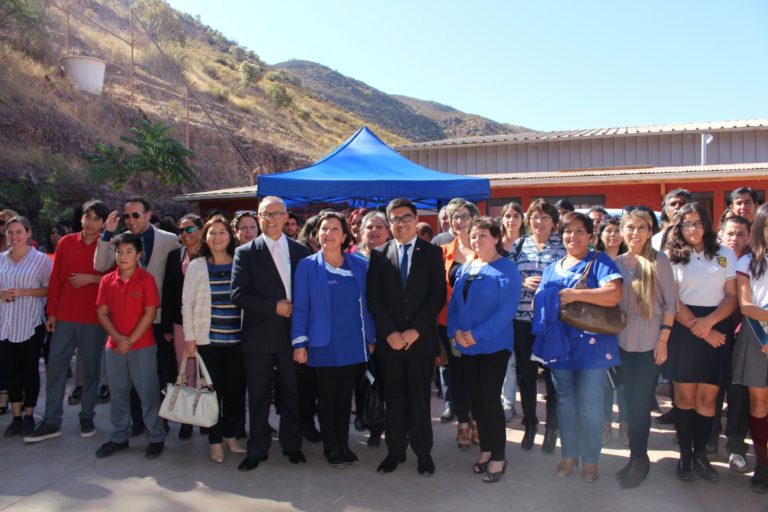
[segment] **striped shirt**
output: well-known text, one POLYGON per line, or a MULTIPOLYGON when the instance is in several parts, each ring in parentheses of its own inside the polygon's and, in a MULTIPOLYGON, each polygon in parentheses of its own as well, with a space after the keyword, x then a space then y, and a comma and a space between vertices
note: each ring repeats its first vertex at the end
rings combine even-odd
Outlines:
POLYGON ((209 337, 212 345, 230 345, 241 341, 241 310, 232 301, 230 291, 231 283, 232 263, 216 265, 207 262, 211 295, 211 321, 209 337))
MULTIPOLYGON (((522 281, 531 276, 541 276, 546 268, 551 264, 556 262, 566 255, 566 251, 560 236, 554 232, 541 250, 536 247, 536 243, 531 236, 526 236, 516 262, 522 281)), ((515 319, 531 323, 533 318, 532 305, 535 291, 522 287, 520 299, 515 319)), ((514 260, 514 254, 509 257, 514 260)))
MULTIPOLYGON (((45 319, 44 314, 46 301, 46 297, 30 297, 26 296, 17 298, 14 302, 0 301, 0 340, 8 340, 15 343, 24 342, 32 337, 36 327, 43 323, 45 319)), ((43 253, 31 248, 22 260, 15 264, 11 259, 10 250, 0 253, 0 289, 17 288, 47 288, 52 268, 51 260, 43 253)))

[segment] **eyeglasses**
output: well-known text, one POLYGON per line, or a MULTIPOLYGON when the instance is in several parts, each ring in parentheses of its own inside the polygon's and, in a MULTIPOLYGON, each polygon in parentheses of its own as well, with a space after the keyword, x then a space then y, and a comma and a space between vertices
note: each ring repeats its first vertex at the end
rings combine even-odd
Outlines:
POLYGON ((182 233, 188 234, 192 234, 196 232, 198 228, 195 226, 186 226, 188 227, 181 228, 182 233))
POLYGON ((286 212, 259 212, 258 215, 261 219, 266 220, 275 219, 279 219, 286 215, 286 212))
POLYGON ((701 221, 697 221, 693 222, 683 222, 681 227, 685 230, 690 231, 694 230, 703 229, 704 225, 705 224, 701 221))
POLYGON ((137 219, 141 218, 144 214, 145 213, 136 212, 132 212, 130 213, 124 213, 122 216, 124 220, 128 220, 130 218, 137 219))
POLYGON ((389 220, 391 224, 408 223, 412 222, 415 218, 415 216, 410 214, 407 214, 400 217, 391 217, 389 220))

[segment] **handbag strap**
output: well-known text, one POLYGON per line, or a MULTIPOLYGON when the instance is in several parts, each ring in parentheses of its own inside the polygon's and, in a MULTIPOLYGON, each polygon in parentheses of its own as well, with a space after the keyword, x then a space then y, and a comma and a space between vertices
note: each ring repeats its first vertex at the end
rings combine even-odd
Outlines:
POLYGON ((586 266, 574 288, 577 289, 584 289, 588 288, 587 282, 588 276, 590 272, 594 262, 596 258, 596 253, 593 253, 593 257, 590 260, 586 266))
POLYGON ((195 354, 197 366, 197 387, 200 388, 207 387, 209 388, 214 386, 207 368, 201 356, 197 350, 195 354), (200 378, 202 373, 202 379, 200 378))

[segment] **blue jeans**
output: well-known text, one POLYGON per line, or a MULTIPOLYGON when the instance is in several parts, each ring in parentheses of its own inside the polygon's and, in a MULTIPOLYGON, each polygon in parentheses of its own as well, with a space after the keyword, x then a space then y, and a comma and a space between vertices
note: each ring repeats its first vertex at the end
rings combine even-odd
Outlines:
POLYGON ((516 362, 515 353, 511 351, 511 355, 509 358, 507 369, 501 393, 501 400, 504 410, 513 409, 516 401, 517 374, 516 371, 516 362))
POLYGON ((147 429, 147 440, 151 443, 164 441, 166 433, 162 420, 159 416, 161 398, 157 374, 157 347, 153 346, 129 351, 126 355, 119 355, 113 350, 108 348, 105 353, 105 362, 110 385, 111 399, 111 417, 113 429, 110 435, 110 441, 121 443, 128 441, 130 434, 130 396, 131 388, 135 387, 141 403, 143 421, 147 429))
POLYGON ((575 459, 581 458, 582 463, 597 463, 600 455, 602 440, 603 414, 603 386, 606 369, 573 370, 552 369, 552 377, 558 400, 557 409, 562 447, 562 458, 575 459))
POLYGON ((106 333, 99 324, 76 323, 58 320, 50 344, 47 374, 45 411, 43 421, 60 429, 62 421, 63 410, 62 405, 70 362, 77 347, 83 367, 83 391, 79 418, 93 420, 95 413, 95 408, 100 379, 100 371, 102 355, 106 340, 106 333))

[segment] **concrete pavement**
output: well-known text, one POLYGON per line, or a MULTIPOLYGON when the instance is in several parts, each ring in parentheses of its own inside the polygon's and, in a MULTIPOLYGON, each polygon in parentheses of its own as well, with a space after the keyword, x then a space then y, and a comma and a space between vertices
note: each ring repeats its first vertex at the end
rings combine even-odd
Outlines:
MULTIPOLYGON (((99 461, 93 454, 106 439, 109 427, 109 405, 97 405, 96 436, 86 440, 79 437, 77 414, 79 407, 66 405, 62 437, 26 446, 20 438, 0 438, 0 511, 18 512, 57 511, 229 511, 420 511, 427 512, 510 511, 613 511, 750 512, 768 510, 768 495, 758 495, 749 490, 749 476, 730 473, 725 460, 716 463, 722 481, 714 485, 699 478, 687 484, 675 478, 676 451, 672 429, 654 429, 650 443, 652 466, 650 475, 639 488, 621 491, 612 475, 625 465, 628 452, 616 437, 603 451, 600 466, 601 478, 594 484, 583 483, 578 472, 566 479, 558 479, 554 473, 560 454, 546 455, 541 452, 541 434, 531 452, 523 452, 518 445, 523 434, 518 419, 507 429, 509 466, 501 483, 488 485, 470 471, 479 450, 459 451, 455 442, 455 424, 441 424, 438 419, 443 403, 433 398, 435 444, 433 455, 437 469, 434 477, 424 478, 416 473, 416 457, 409 451, 408 461, 388 476, 377 474, 375 468, 385 455, 385 447, 374 449, 366 447, 367 434, 351 431, 351 446, 362 462, 357 467, 334 469, 325 464, 320 444, 305 443, 306 465, 291 465, 274 441, 269 460, 247 474, 236 470, 243 455, 227 453, 224 464, 215 464, 208 459, 207 437, 195 433, 191 440, 179 441, 177 425, 173 426, 161 458, 150 462, 144 458, 145 438, 132 438, 129 450, 99 461)), ((0 417, 0 429, 4 430, 10 419, 10 413, 0 417)), ((754 459, 750 454, 749 465, 754 466, 754 459)), ((37 409, 42 412, 43 396, 37 409)))

